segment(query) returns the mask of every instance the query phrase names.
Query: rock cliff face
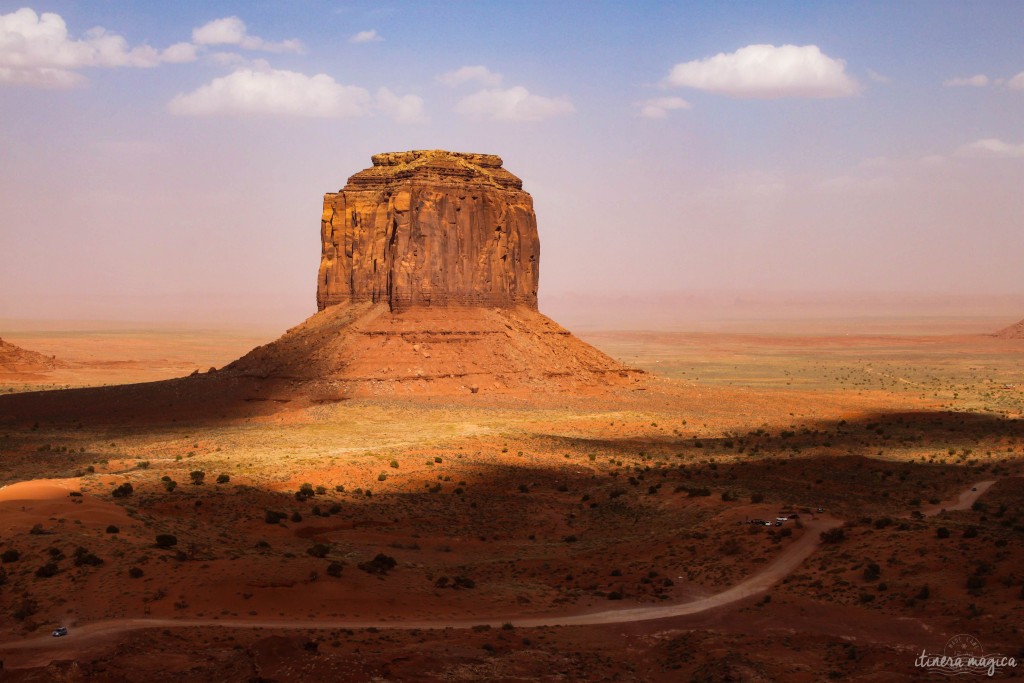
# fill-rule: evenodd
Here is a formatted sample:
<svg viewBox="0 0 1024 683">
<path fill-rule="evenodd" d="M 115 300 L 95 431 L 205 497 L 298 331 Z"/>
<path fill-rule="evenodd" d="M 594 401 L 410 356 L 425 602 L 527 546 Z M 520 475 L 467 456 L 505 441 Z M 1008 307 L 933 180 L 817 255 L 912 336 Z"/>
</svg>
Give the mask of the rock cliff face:
<svg viewBox="0 0 1024 683">
<path fill-rule="evenodd" d="M 430 150 L 373 155 L 373 166 L 353 175 L 341 192 L 325 194 L 321 228 L 322 256 L 318 274 L 317 301 L 319 311 L 342 302 L 385 302 L 395 311 L 415 306 L 478 305 L 492 307 L 526 306 L 536 310 L 539 270 L 539 242 L 531 195 L 522 190 L 521 180 L 503 168 L 499 156 Z"/>
</svg>

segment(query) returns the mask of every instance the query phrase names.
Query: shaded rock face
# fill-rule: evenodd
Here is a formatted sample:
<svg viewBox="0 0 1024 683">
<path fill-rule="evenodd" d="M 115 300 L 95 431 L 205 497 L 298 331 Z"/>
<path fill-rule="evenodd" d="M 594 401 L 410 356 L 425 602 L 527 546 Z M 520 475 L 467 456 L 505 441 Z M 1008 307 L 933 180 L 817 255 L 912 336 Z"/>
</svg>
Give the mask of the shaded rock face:
<svg viewBox="0 0 1024 683">
<path fill-rule="evenodd" d="M 373 166 L 353 175 L 341 192 L 325 194 L 321 228 L 322 257 L 318 273 L 317 310 L 348 302 L 387 302 L 394 311 L 416 306 L 472 306 L 507 307 L 523 305 L 536 310 L 540 251 L 532 197 L 522 189 L 521 180 L 503 168 L 499 156 L 428 150 L 373 155 Z"/>
</svg>

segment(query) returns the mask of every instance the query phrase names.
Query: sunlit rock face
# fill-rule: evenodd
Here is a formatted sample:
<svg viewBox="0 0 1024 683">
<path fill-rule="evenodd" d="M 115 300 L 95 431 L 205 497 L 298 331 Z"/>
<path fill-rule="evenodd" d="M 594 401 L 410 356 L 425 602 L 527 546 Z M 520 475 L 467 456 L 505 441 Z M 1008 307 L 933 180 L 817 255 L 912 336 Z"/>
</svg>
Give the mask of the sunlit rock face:
<svg viewBox="0 0 1024 683">
<path fill-rule="evenodd" d="M 325 194 L 322 222 L 322 256 L 318 274 L 317 301 L 319 310 L 344 302 L 387 302 L 394 311 L 416 306 L 537 307 L 540 249 L 532 197 L 522 189 L 521 180 L 503 168 L 500 156 L 431 150 L 379 154 L 372 157 L 373 166 L 353 175 L 341 192 Z"/>
</svg>

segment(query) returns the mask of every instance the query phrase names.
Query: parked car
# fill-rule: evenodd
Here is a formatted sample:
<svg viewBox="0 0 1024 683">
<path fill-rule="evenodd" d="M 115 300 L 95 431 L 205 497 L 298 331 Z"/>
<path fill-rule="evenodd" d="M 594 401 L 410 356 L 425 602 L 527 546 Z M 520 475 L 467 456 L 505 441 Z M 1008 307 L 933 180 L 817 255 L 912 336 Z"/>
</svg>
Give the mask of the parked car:
<svg viewBox="0 0 1024 683">
<path fill-rule="evenodd" d="M 59 627 L 52 632 L 52 637 L 62 637 L 68 635 L 68 628 L 61 626 L 63 627 Z"/>
</svg>

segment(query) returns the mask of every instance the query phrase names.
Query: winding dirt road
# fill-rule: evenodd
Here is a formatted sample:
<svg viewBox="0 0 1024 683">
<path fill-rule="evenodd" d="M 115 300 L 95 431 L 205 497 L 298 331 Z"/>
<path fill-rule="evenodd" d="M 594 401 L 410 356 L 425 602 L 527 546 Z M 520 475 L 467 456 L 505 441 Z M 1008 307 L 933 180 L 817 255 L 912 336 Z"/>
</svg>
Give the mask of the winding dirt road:
<svg viewBox="0 0 1024 683">
<path fill-rule="evenodd" d="M 725 606 L 762 593 L 791 573 L 809 557 L 820 544 L 820 532 L 842 525 L 843 521 L 825 514 L 804 521 L 805 533 L 762 570 L 722 592 L 690 602 L 619 609 L 581 614 L 499 619 L 484 617 L 455 620 L 257 620 L 235 619 L 167 619 L 129 618 L 101 621 L 74 627 L 66 638 L 53 638 L 49 634 L 0 644 L 0 651 L 24 652 L 35 651 L 39 653 L 32 663 L 21 662 L 21 666 L 45 664 L 54 659 L 72 658 L 75 652 L 113 636 L 135 630 L 156 628 L 210 627 L 284 629 L 288 630 L 378 628 L 425 629 L 464 628 L 487 624 L 497 628 L 507 622 L 517 627 L 570 626 L 626 623 L 689 615 Z M 955 501 L 921 510 L 926 517 L 944 512 L 967 509 L 994 484 L 995 480 L 979 482 L 960 494 Z"/>
</svg>

